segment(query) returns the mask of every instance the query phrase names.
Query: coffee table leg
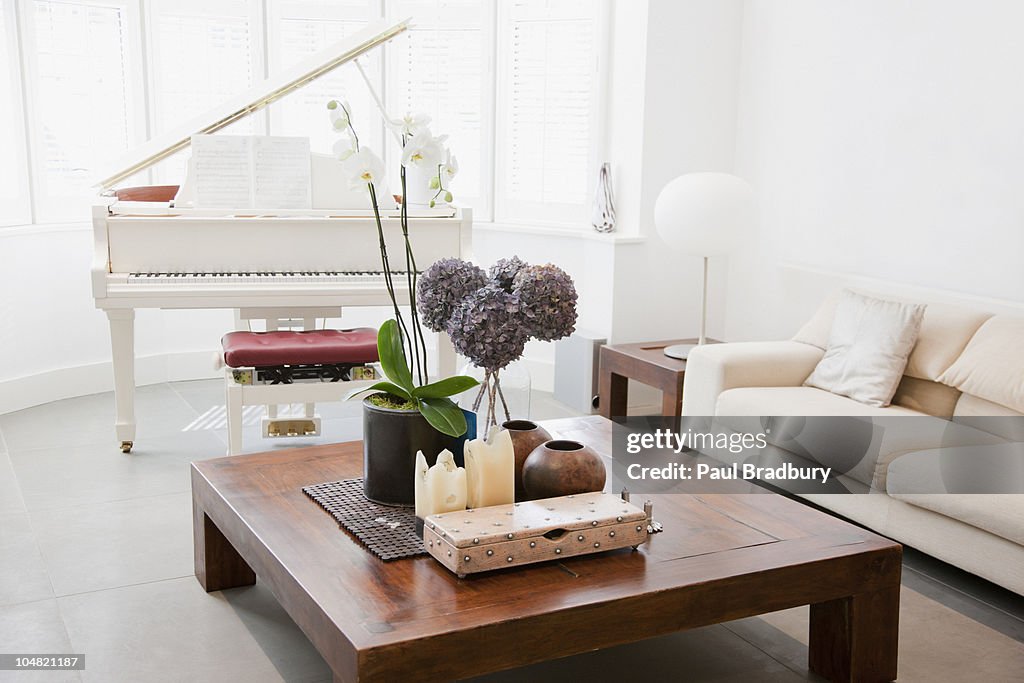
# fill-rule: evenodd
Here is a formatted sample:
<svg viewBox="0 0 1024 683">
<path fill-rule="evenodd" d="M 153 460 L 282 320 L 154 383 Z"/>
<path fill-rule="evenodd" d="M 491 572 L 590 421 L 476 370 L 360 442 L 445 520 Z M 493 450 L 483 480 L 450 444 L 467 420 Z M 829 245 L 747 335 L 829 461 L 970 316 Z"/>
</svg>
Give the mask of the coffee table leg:
<svg viewBox="0 0 1024 683">
<path fill-rule="evenodd" d="M 628 395 L 628 378 L 602 368 L 600 373 L 599 386 L 599 413 L 604 417 L 609 418 L 626 416 Z"/>
<path fill-rule="evenodd" d="M 194 557 L 196 578 L 207 592 L 255 584 L 256 576 L 254 572 L 195 501 L 193 507 Z"/>
<path fill-rule="evenodd" d="M 811 670 L 832 681 L 853 682 L 895 681 L 897 673 L 899 585 L 876 592 L 848 597 L 828 602 L 811 605 L 810 613 L 809 664 Z"/>
</svg>

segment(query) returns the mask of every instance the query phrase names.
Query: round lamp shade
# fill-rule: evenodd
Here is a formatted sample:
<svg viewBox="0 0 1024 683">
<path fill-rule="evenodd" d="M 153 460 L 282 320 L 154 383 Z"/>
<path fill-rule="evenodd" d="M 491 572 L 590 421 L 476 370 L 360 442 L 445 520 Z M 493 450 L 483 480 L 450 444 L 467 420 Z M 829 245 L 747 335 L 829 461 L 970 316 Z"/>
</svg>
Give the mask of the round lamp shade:
<svg viewBox="0 0 1024 683">
<path fill-rule="evenodd" d="M 753 192 L 748 182 L 730 174 L 713 172 L 685 174 L 674 179 L 665 186 L 656 200 L 654 218 L 657 231 L 667 244 L 683 253 L 706 257 L 727 254 L 740 246 L 753 219 Z"/>
</svg>

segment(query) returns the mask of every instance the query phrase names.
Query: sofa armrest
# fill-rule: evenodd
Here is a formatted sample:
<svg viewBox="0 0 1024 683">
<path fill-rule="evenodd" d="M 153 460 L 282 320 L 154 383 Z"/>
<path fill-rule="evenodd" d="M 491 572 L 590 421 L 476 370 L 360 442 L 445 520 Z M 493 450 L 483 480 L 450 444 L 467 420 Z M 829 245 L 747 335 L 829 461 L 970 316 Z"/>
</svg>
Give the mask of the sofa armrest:
<svg viewBox="0 0 1024 683">
<path fill-rule="evenodd" d="M 823 355 L 823 350 L 805 343 L 790 341 L 772 341 L 768 342 L 741 342 L 698 346 L 690 352 L 685 373 L 682 415 L 701 416 L 714 416 L 719 394 L 729 389 L 741 387 L 757 387 L 800 386 L 813 370 Z"/>
</svg>

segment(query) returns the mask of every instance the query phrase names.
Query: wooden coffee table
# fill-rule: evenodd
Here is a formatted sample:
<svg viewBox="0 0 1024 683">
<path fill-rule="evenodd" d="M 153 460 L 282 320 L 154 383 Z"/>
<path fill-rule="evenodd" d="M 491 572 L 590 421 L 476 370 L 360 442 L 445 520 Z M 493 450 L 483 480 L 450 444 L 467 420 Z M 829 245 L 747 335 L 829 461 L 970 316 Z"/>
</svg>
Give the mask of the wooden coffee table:
<svg viewBox="0 0 1024 683">
<path fill-rule="evenodd" d="M 833 681 L 889 681 L 896 677 L 901 545 L 775 494 L 653 495 L 655 516 L 666 529 L 634 552 L 628 549 L 477 575 L 460 580 L 428 556 L 384 563 L 367 552 L 301 491 L 302 486 L 358 476 L 361 472 L 361 443 L 355 442 L 206 460 L 192 464 L 196 576 L 207 592 L 264 582 L 332 668 L 336 681 L 398 681 L 458 679 L 810 603 L 809 668 Z M 611 423 L 598 416 L 544 423 L 552 435 L 580 440 L 610 456 Z"/>
</svg>

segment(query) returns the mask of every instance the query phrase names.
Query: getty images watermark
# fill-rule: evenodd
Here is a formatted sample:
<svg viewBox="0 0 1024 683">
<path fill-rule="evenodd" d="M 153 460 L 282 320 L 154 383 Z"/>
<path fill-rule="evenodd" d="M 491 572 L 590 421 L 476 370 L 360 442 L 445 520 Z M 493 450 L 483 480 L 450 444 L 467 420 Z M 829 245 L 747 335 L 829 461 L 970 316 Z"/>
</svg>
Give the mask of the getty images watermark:
<svg viewBox="0 0 1024 683">
<path fill-rule="evenodd" d="M 702 480 L 717 481 L 722 480 L 769 481 L 778 480 L 793 481 L 802 480 L 826 482 L 833 471 L 831 467 L 814 466 L 800 467 L 788 462 L 778 466 L 760 466 L 751 462 L 726 464 L 695 461 L 691 463 L 675 462 L 654 466 L 634 462 L 626 464 L 626 474 L 630 480 Z M 678 431 L 666 428 L 659 428 L 652 431 L 639 431 L 626 434 L 626 454 L 633 456 L 652 451 L 670 452 L 676 455 L 686 452 L 720 449 L 735 454 L 756 449 L 761 450 L 768 447 L 768 433 L 735 432 L 728 434 L 720 432 L 686 430 Z"/>
<path fill-rule="evenodd" d="M 892 495 L 962 493 L 1024 493 L 1024 417 L 974 417 L 946 419 L 927 417 L 866 417 L 856 416 L 752 417 L 618 418 L 613 427 L 612 485 L 640 493 L 761 493 L 769 491 L 797 493 L 885 493 Z"/>
</svg>

